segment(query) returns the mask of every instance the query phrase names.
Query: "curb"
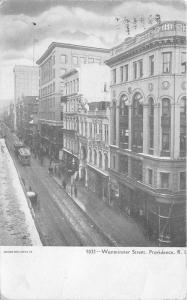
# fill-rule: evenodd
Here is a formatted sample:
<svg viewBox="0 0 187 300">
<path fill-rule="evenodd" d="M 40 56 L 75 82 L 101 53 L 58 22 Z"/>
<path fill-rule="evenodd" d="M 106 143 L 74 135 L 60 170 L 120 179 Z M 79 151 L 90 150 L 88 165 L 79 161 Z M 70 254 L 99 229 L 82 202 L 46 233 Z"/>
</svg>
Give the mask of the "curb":
<svg viewBox="0 0 187 300">
<path fill-rule="evenodd" d="M 96 230 L 105 237 L 105 239 L 109 242 L 110 246 L 112 246 L 119 247 L 118 243 L 107 234 L 98 226 L 90 215 L 85 212 L 73 197 L 66 191 L 64 191 L 71 199 L 76 205 L 81 211 L 93 224 Z M 56 180 L 54 176 L 51 176 L 56 184 L 62 189 L 62 187 L 60 183 Z"/>
</svg>

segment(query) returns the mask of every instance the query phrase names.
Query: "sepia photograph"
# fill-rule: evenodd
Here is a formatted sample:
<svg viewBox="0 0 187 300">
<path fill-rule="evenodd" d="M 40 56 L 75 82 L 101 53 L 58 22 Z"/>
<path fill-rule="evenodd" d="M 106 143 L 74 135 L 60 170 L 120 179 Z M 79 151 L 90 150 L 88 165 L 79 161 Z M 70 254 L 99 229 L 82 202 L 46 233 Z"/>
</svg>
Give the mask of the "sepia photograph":
<svg viewBox="0 0 187 300">
<path fill-rule="evenodd" d="M 65 0 L 0 0 L 0 246 L 17 247 L 23 250 L 38 245 L 37 251 L 43 247 L 49 252 L 49 246 L 56 251 L 82 247 L 89 247 L 87 254 L 106 247 L 108 252 L 117 250 L 137 254 L 145 254 L 145 249 L 169 249 L 178 247 L 185 250 L 186 244 L 186 90 L 187 86 L 186 25 L 186 1 L 180 0 L 87 1 Z M 115 299 L 103 297 L 93 299 Z M 137 247 L 142 250 L 130 250 Z"/>
</svg>

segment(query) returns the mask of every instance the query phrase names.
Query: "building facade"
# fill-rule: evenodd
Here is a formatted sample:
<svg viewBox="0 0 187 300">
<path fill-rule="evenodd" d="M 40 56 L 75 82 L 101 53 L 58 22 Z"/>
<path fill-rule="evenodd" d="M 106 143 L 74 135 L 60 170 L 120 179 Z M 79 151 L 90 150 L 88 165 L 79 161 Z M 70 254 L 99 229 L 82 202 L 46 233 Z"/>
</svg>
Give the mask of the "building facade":
<svg viewBox="0 0 187 300">
<path fill-rule="evenodd" d="M 85 64 L 78 69 L 72 69 L 61 77 L 64 79 L 64 96 L 61 98 L 63 107 L 62 117 L 63 121 L 63 137 L 64 143 L 63 147 L 64 155 L 63 157 L 68 169 L 74 159 L 77 168 L 78 174 L 76 174 L 83 185 L 88 187 L 94 192 L 98 193 L 98 196 L 102 198 L 107 198 L 108 194 L 108 178 L 109 150 L 109 118 L 110 114 L 109 107 L 109 101 L 110 95 L 109 91 L 110 75 L 109 67 L 96 64 L 88 65 Z M 100 183 L 99 188 L 98 188 L 98 182 Z"/>
<path fill-rule="evenodd" d="M 49 153 L 53 153 L 56 157 L 63 145 L 63 139 L 62 130 L 63 120 L 62 118 L 63 114 L 62 110 L 61 97 L 65 93 L 63 75 L 73 68 L 76 68 L 83 64 L 90 64 L 96 62 L 102 64 L 109 54 L 109 50 L 107 49 L 91 47 L 60 43 L 52 43 L 38 61 L 40 78 L 39 106 L 39 119 L 41 140 L 45 145 L 46 149 Z M 68 93 L 71 93 L 72 86 L 68 86 Z"/>
<path fill-rule="evenodd" d="M 39 68 L 36 66 L 28 66 L 16 65 L 13 70 L 14 74 L 14 94 L 15 114 L 15 130 L 17 126 L 17 118 L 16 118 L 19 113 L 19 102 L 21 102 L 23 97 L 28 96 L 39 96 Z"/>
<path fill-rule="evenodd" d="M 135 217 L 147 227 L 150 235 L 158 241 L 159 245 L 185 245 L 185 217 L 186 205 L 185 201 L 186 185 L 186 78 L 186 24 L 182 22 L 164 22 L 149 29 L 141 34 L 126 40 L 120 45 L 111 50 L 111 56 L 105 63 L 111 67 L 112 76 L 111 95 L 111 108 L 110 183 L 110 196 L 111 202 L 130 215 Z"/>
</svg>

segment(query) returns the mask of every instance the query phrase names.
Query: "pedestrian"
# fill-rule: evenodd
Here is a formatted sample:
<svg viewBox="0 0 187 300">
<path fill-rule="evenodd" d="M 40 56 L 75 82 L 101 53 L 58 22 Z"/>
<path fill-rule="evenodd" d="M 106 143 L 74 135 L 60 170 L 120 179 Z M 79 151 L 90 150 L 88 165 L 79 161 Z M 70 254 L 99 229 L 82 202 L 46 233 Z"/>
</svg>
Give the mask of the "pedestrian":
<svg viewBox="0 0 187 300">
<path fill-rule="evenodd" d="M 78 185 L 75 185 L 74 190 L 75 197 L 77 198 L 78 191 L 77 186 Z"/>
<path fill-rule="evenodd" d="M 65 191 L 66 189 L 66 183 L 64 179 L 62 184 L 64 189 Z"/>
</svg>

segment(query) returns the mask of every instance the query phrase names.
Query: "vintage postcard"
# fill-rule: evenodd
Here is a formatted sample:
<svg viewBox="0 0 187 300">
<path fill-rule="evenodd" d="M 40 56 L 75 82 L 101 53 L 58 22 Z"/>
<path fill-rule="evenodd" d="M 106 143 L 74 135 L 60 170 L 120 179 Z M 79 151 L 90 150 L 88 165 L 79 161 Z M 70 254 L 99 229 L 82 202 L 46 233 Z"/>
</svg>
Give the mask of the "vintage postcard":
<svg viewBox="0 0 187 300">
<path fill-rule="evenodd" d="M 186 299 L 187 291 L 185 282 L 187 277 L 186 242 L 186 91 L 187 87 L 186 24 L 186 2 L 182 0 L 107 0 L 103 1 L 49 0 L 0 0 L 0 299 L 50 299 L 110 300 L 123 299 Z"/>
</svg>

